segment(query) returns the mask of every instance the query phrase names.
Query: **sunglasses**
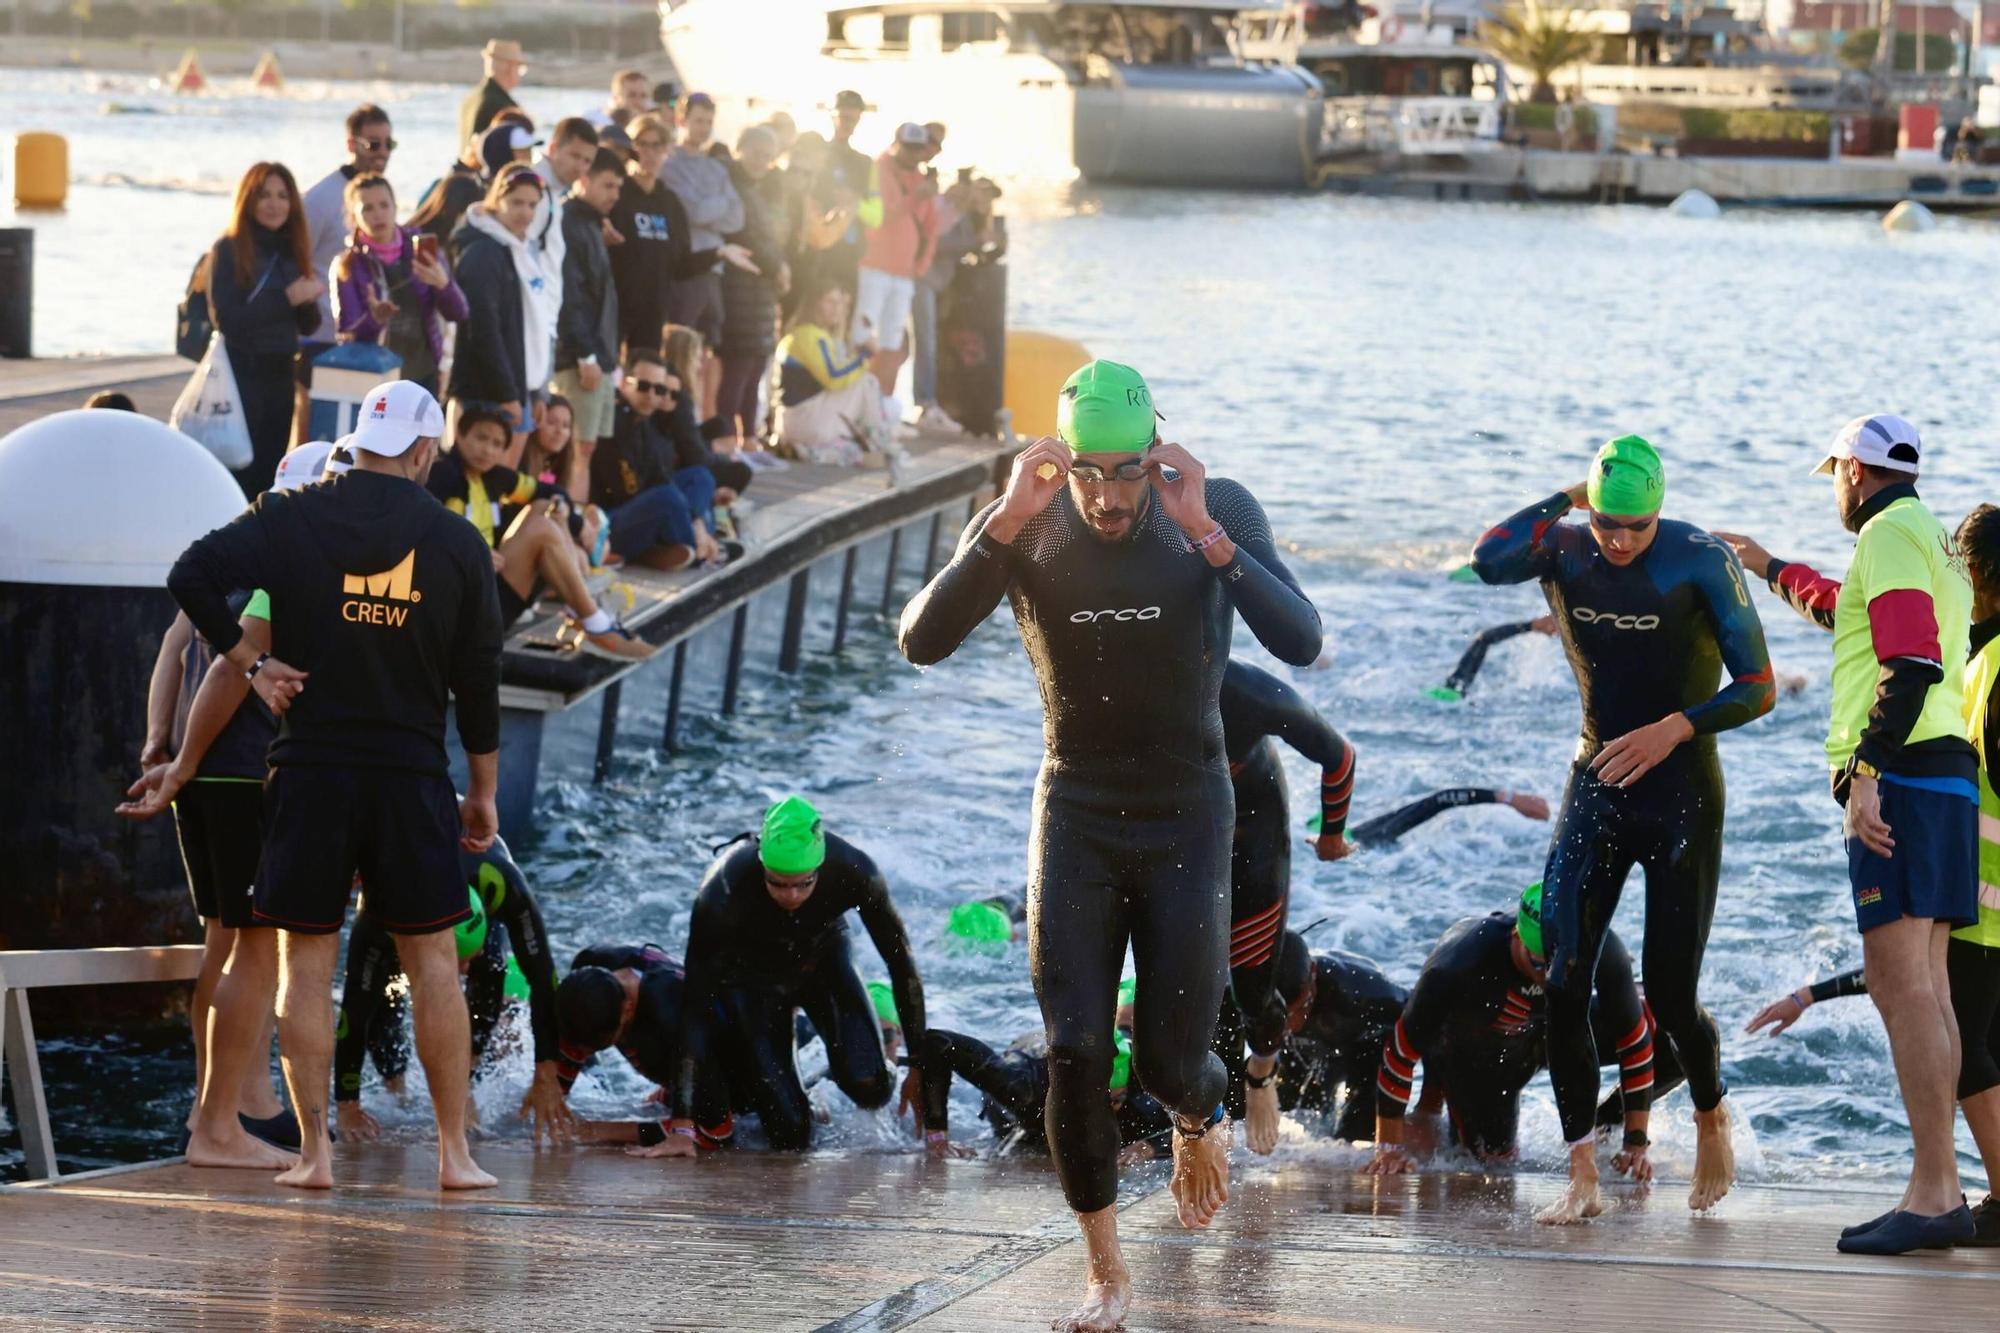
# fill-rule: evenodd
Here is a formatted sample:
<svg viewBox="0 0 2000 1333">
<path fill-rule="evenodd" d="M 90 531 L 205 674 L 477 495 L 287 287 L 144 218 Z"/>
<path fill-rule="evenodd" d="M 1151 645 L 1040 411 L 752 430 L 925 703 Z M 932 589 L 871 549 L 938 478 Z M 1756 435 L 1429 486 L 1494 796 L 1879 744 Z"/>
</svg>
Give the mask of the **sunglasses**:
<svg viewBox="0 0 2000 1333">
<path fill-rule="evenodd" d="M 1642 533 L 1650 529 L 1658 519 L 1656 515 L 1627 520 L 1614 519 L 1592 511 L 1589 521 L 1592 527 L 1605 531 Z"/>
<path fill-rule="evenodd" d="M 631 382 L 635 393 L 671 396 L 677 395 L 677 390 L 666 383 L 634 378 Z"/>
<path fill-rule="evenodd" d="M 354 140 L 355 144 L 370 151 L 394 151 L 398 146 L 398 142 L 393 138 L 379 139 L 358 138 Z"/>
</svg>

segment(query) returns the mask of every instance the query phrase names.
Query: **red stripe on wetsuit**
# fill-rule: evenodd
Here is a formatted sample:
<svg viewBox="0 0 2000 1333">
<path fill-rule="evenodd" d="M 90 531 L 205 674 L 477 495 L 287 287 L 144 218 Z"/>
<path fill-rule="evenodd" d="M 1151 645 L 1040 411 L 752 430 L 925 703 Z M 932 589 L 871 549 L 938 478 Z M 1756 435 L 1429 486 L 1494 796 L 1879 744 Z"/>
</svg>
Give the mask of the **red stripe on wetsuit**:
<svg viewBox="0 0 2000 1333">
<path fill-rule="evenodd" d="M 1354 781 L 1354 750 L 1349 746 L 1337 767 L 1323 769 L 1321 791 L 1322 818 L 1320 831 L 1322 836 L 1344 832 L 1350 805 Z"/>
<path fill-rule="evenodd" d="M 1650 1090 L 1654 1082 L 1654 1037 L 1655 1023 L 1649 1007 L 1642 1004 L 1642 1015 L 1638 1024 L 1617 1043 L 1622 1093 L 1627 1096 Z"/>
<path fill-rule="evenodd" d="M 1281 898 L 1275 905 L 1232 924 L 1230 967 L 1235 968 L 1261 965 L 1272 957 L 1285 920 L 1286 898 Z"/>
<path fill-rule="evenodd" d="M 1409 1041 L 1403 1020 L 1399 1017 L 1389 1036 L 1385 1039 L 1377 1083 L 1379 1097 L 1378 1112 L 1387 1119 L 1402 1119 L 1412 1095 L 1416 1066 L 1421 1057 Z"/>
</svg>

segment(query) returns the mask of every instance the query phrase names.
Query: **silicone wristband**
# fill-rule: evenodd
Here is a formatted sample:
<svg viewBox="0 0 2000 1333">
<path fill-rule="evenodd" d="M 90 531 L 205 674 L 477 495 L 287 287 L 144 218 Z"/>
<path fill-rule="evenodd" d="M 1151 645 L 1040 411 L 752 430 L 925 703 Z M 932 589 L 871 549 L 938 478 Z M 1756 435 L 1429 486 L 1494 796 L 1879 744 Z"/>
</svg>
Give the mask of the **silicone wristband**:
<svg viewBox="0 0 2000 1333">
<path fill-rule="evenodd" d="M 1197 552 L 1203 551 L 1215 545 L 1226 538 L 1227 534 L 1223 527 L 1218 523 L 1209 533 L 1192 543 L 1192 549 Z"/>
</svg>

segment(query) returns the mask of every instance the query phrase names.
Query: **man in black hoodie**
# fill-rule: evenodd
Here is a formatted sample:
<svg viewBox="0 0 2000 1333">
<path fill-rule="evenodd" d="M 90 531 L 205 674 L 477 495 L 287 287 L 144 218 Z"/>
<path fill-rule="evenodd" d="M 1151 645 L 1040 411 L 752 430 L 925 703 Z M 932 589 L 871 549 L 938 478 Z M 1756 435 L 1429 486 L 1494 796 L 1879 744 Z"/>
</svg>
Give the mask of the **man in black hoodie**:
<svg viewBox="0 0 2000 1333">
<path fill-rule="evenodd" d="M 357 871 L 367 884 L 370 911 L 394 936 L 411 985 L 419 1054 L 427 1072 L 438 1124 L 440 1188 L 481 1188 L 496 1183 L 471 1159 L 465 1136 L 470 1039 L 451 928 L 470 914 L 457 852 L 485 850 L 497 833 L 499 612 L 488 550 L 474 527 L 436 503 L 420 484 L 436 454 L 444 416 L 422 387 L 398 380 L 368 393 L 352 441 L 354 471 L 296 492 L 264 494 L 238 519 L 192 543 L 169 574 L 169 589 L 216 652 L 247 673 L 258 695 L 282 720 L 265 786 L 264 848 L 256 877 L 255 922 L 280 928 L 282 961 L 278 1010 L 286 1079 L 302 1129 L 301 1161 L 277 1178 L 283 1185 L 324 1189 L 333 1184 L 327 1109 L 334 1032 L 328 997 L 347 902 Z M 271 651 L 259 654 L 245 642 L 227 595 L 243 586 L 266 589 L 273 609 Z M 450 692 L 470 775 L 467 797 L 455 803 L 443 737 Z"/>
<path fill-rule="evenodd" d="M 562 302 L 557 323 L 554 387 L 572 406 L 574 438 L 588 448 L 612 433 L 617 394 L 613 375 L 619 363 L 620 313 L 609 253 L 604 234 L 605 220 L 617 203 L 625 173 L 623 161 L 610 149 L 601 147 L 584 175 L 573 184 L 571 197 L 563 204 L 562 225 L 564 244 Z"/>
</svg>

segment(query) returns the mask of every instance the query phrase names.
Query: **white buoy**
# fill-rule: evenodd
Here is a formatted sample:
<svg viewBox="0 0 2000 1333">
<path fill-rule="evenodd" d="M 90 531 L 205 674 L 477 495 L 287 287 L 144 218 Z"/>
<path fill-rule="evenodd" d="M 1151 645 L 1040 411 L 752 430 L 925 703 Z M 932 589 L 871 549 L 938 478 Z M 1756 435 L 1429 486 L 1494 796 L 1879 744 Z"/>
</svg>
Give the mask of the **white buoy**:
<svg viewBox="0 0 2000 1333">
<path fill-rule="evenodd" d="M 1937 220 L 1932 211 L 1922 203 L 1911 200 L 1903 200 L 1896 205 L 1884 217 L 1881 224 L 1885 232 L 1926 233 L 1936 230 Z"/>
<path fill-rule="evenodd" d="M 1715 199 L 1699 189 L 1690 189 L 1677 196 L 1668 206 L 1667 211 L 1673 215 L 1700 220 L 1712 220 L 1720 217 L 1722 209 Z"/>
</svg>

